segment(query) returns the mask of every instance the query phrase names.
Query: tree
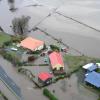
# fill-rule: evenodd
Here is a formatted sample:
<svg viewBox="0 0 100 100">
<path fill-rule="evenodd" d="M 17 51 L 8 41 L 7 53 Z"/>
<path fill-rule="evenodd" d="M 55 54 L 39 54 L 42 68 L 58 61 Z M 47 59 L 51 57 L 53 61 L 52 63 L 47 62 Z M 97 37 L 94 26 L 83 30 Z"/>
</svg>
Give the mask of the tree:
<svg viewBox="0 0 100 100">
<path fill-rule="evenodd" d="M 23 35 L 27 33 L 28 31 L 28 24 L 30 17 L 28 15 L 27 17 L 23 16 L 20 18 L 14 18 L 12 21 L 12 28 L 15 34 Z"/>
</svg>

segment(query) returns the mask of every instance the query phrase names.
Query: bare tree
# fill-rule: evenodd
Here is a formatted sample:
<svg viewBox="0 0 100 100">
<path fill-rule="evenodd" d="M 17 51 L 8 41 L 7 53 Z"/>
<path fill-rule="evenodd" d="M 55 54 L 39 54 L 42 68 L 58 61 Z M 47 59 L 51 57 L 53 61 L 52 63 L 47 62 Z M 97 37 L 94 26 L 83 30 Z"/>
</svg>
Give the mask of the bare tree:
<svg viewBox="0 0 100 100">
<path fill-rule="evenodd" d="M 14 18 L 12 21 L 12 28 L 14 33 L 16 34 L 23 35 L 27 33 L 28 31 L 28 24 L 30 17 L 28 15 L 27 17 L 23 16 L 20 18 Z"/>
</svg>

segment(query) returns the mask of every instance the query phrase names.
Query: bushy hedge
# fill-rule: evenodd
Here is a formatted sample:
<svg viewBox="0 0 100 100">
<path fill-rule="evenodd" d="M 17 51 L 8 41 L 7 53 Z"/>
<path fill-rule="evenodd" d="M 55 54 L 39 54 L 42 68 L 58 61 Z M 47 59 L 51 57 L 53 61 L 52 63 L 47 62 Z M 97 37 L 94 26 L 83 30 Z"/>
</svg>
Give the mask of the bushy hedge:
<svg viewBox="0 0 100 100">
<path fill-rule="evenodd" d="M 57 97 L 54 96 L 49 90 L 45 88 L 43 91 L 43 93 L 47 98 L 48 96 L 49 100 L 58 100 Z"/>
<path fill-rule="evenodd" d="M 60 48 L 58 46 L 54 45 L 50 45 L 51 49 L 54 51 L 60 51 Z"/>
<path fill-rule="evenodd" d="M 5 52 L 7 51 L 4 51 L 0 52 L 4 59 L 6 59 L 16 66 L 21 66 L 22 64 L 17 57 L 14 56 L 9 53 Z"/>
<path fill-rule="evenodd" d="M 4 42 L 3 47 L 8 46 L 13 42 L 11 41 L 6 41 L 8 42 Z"/>
<path fill-rule="evenodd" d="M 48 66 L 48 64 L 38 64 L 26 63 L 23 62 L 22 65 L 25 66 Z"/>
</svg>

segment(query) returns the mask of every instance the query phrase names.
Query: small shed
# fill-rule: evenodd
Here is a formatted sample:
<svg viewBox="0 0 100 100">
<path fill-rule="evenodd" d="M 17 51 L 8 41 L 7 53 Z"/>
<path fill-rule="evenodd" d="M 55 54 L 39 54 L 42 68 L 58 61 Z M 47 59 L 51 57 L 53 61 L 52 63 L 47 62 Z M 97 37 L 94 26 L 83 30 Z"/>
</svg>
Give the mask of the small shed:
<svg viewBox="0 0 100 100">
<path fill-rule="evenodd" d="M 89 72 L 91 72 L 97 69 L 97 65 L 94 63 L 89 63 L 85 65 L 82 67 L 82 68 Z"/>
<path fill-rule="evenodd" d="M 39 73 L 38 77 L 38 81 L 44 85 L 48 85 L 48 84 L 52 83 L 52 78 L 53 76 L 47 72 L 42 72 L 40 73 Z"/>
</svg>

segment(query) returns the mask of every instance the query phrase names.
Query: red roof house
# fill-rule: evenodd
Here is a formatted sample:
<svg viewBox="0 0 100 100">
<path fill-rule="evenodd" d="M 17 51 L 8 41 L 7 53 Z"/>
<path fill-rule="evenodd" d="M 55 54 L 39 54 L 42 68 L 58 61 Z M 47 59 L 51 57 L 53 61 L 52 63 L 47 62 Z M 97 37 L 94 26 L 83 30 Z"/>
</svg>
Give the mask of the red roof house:
<svg viewBox="0 0 100 100">
<path fill-rule="evenodd" d="M 31 37 L 27 37 L 27 38 L 21 41 L 20 46 L 21 46 L 30 50 L 34 51 L 43 49 L 44 46 L 44 42 L 33 38 Z"/>
<path fill-rule="evenodd" d="M 42 83 L 46 85 L 46 84 L 50 84 L 52 81 L 52 77 L 54 77 L 50 74 L 46 72 L 41 72 L 38 76 L 38 80 Z"/>
<path fill-rule="evenodd" d="M 49 55 L 49 56 L 52 69 L 55 70 L 53 69 L 59 70 L 64 69 L 64 65 L 63 60 L 61 55 L 62 54 L 58 52 L 54 52 Z"/>
</svg>

